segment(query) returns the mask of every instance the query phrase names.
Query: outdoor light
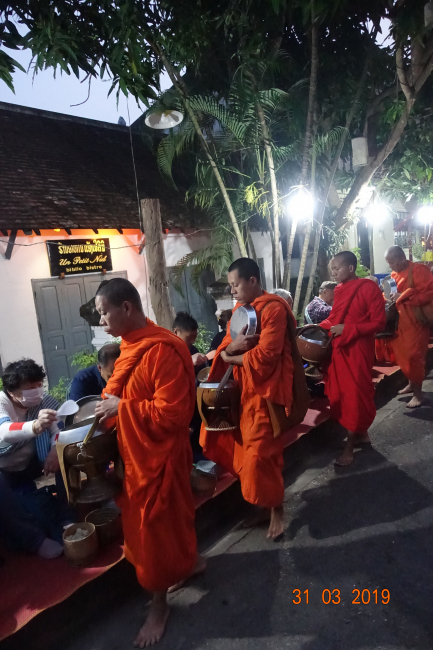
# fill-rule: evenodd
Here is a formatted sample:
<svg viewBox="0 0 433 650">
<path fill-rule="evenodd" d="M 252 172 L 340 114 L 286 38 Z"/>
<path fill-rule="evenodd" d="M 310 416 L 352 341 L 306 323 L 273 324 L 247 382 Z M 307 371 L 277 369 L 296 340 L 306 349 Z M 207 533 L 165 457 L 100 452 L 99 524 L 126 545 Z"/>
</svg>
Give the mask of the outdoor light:
<svg viewBox="0 0 433 650">
<path fill-rule="evenodd" d="M 429 225 L 429 224 L 433 223 L 433 206 L 431 205 L 424 205 L 418 210 L 417 215 L 419 221 L 425 225 Z"/>
<path fill-rule="evenodd" d="M 60 229 L 59 228 L 55 228 L 54 231 L 56 232 L 60 232 Z"/>
<path fill-rule="evenodd" d="M 145 119 L 145 124 L 149 127 L 155 129 L 159 129 L 163 130 L 172 128 L 179 125 L 183 121 L 184 117 L 182 113 L 176 110 L 169 110 L 171 109 L 165 111 L 157 110 L 149 112 Z"/>
<path fill-rule="evenodd" d="M 301 186 L 289 194 L 287 205 L 288 211 L 293 220 L 298 220 L 307 221 L 313 218 L 314 204 L 313 198 L 307 189 Z"/>
<path fill-rule="evenodd" d="M 366 220 L 372 225 L 380 223 L 387 217 L 390 215 L 390 211 L 389 207 L 385 204 L 381 203 L 375 203 L 370 205 L 364 213 Z"/>
</svg>

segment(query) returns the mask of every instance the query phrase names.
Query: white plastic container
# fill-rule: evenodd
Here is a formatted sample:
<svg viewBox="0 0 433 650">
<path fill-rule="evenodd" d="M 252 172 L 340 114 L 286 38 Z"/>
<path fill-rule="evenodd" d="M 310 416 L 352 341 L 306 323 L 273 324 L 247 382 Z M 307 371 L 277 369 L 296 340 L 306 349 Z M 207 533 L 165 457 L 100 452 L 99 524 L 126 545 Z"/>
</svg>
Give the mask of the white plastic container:
<svg viewBox="0 0 433 650">
<path fill-rule="evenodd" d="M 352 163 L 354 168 L 367 165 L 368 161 L 368 142 L 366 137 L 352 138 L 352 150 L 353 158 Z"/>
</svg>

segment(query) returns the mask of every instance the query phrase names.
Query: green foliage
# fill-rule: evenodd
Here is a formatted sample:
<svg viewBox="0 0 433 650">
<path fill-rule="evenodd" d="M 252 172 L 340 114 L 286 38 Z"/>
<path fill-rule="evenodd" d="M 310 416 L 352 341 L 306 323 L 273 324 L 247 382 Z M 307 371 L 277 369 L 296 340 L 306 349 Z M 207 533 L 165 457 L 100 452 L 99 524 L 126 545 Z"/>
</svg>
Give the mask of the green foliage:
<svg viewBox="0 0 433 650">
<path fill-rule="evenodd" d="M 335 210 L 325 212 L 325 218 L 323 226 L 323 240 L 321 246 L 326 253 L 328 259 L 330 259 L 338 253 L 342 248 L 347 236 L 345 232 L 337 228 L 333 218 L 335 214 Z"/>
<path fill-rule="evenodd" d="M 397 146 L 386 162 L 382 174 L 382 178 L 377 184 L 378 191 L 389 200 L 401 200 L 403 203 L 413 198 L 420 204 L 430 203 L 433 199 L 433 116 L 428 108 L 422 115 L 418 115 L 410 120 L 407 128 Z"/>
<path fill-rule="evenodd" d="M 3 382 L 1 376 L 0 379 L 0 391 L 3 390 Z"/>
<path fill-rule="evenodd" d="M 209 350 L 213 337 L 213 333 L 207 330 L 203 324 L 199 324 L 198 333 L 197 338 L 194 344 L 198 351 L 203 354 L 207 354 Z"/>
<path fill-rule="evenodd" d="M 0 79 L 12 88 L 12 73 L 18 66 L 3 49 L 30 49 L 35 72 L 48 68 L 91 81 L 95 76 L 110 80 L 110 92 L 132 96 L 148 105 L 153 99 L 164 105 L 164 96 L 158 99 L 161 72 L 168 60 L 178 76 L 186 68 L 183 81 L 189 90 L 189 99 L 235 209 L 236 217 L 246 240 L 250 225 L 272 231 L 269 169 L 264 152 L 264 137 L 257 111 L 258 103 L 263 108 L 277 175 L 279 214 L 283 214 L 283 198 L 299 181 L 308 94 L 306 79 L 310 70 L 311 1 L 299 0 L 270 0 L 265 8 L 262 0 L 214 2 L 210 0 L 161 0 L 154 2 L 100 0 L 96 3 L 67 0 L 39 1 L 0 4 Z M 352 129 L 361 132 L 367 122 L 373 155 L 386 141 L 404 106 L 403 97 L 396 84 L 394 44 L 378 46 L 375 30 L 388 23 L 392 35 L 410 51 L 412 37 L 430 52 L 429 35 L 423 24 L 423 1 L 393 2 L 386 0 L 315 0 L 315 14 L 320 33 L 319 48 L 320 61 L 314 146 L 317 156 L 315 195 L 324 202 L 321 192 L 365 63 L 366 52 L 372 53 L 368 76 Z M 198 260 L 191 256 L 187 263 L 226 265 L 234 234 L 208 160 L 199 148 L 193 127 L 188 118 L 158 146 L 158 167 L 170 186 L 176 186 L 171 170 L 176 156 L 188 156 L 195 176 L 189 179 L 188 199 L 211 214 L 218 237 L 214 252 L 207 250 Z M 432 199 L 430 189 L 433 166 L 426 141 L 424 148 L 411 145 L 386 161 L 373 182 L 383 181 L 383 190 L 391 195 L 414 195 L 426 202 Z M 325 244 L 328 240 L 329 250 L 338 245 L 340 234 L 333 231 L 332 220 L 326 220 Z M 179 107 L 185 115 L 185 104 L 177 90 L 171 89 L 165 107 Z M 383 90 L 395 88 L 395 94 L 377 102 Z M 349 157 L 350 141 L 348 137 L 342 155 Z M 255 187 L 258 195 L 252 198 L 245 188 Z M 353 182 L 355 174 L 346 175 L 347 187 Z M 425 97 L 425 106 L 431 106 L 431 97 Z M 218 132 L 212 131 L 213 124 L 221 127 Z"/>
<path fill-rule="evenodd" d="M 361 257 L 361 249 L 359 248 L 355 248 L 350 251 L 354 253 L 356 257 L 358 262 L 356 272 L 357 277 L 362 278 L 369 277 L 367 276 L 371 275 L 370 270 L 362 264 Z"/>
<path fill-rule="evenodd" d="M 412 254 L 415 260 L 420 261 L 421 261 L 422 257 L 424 253 L 424 248 L 421 243 L 414 243 L 416 244 L 412 244 Z"/>
<path fill-rule="evenodd" d="M 65 378 L 61 378 L 57 384 L 53 386 L 49 389 L 48 393 L 61 404 L 66 400 L 67 394 L 71 381 Z"/>
<path fill-rule="evenodd" d="M 71 366 L 77 366 L 80 370 L 87 368 L 96 364 L 97 362 L 98 351 L 96 350 L 92 352 L 85 351 L 74 353 L 71 357 Z"/>
</svg>

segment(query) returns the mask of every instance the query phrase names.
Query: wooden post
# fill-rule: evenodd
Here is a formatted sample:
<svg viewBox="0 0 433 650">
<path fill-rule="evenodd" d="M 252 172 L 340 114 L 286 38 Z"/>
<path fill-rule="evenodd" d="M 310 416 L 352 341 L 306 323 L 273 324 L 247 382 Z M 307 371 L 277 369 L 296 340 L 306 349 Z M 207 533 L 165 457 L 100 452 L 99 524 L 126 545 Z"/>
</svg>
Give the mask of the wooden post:
<svg viewBox="0 0 433 650">
<path fill-rule="evenodd" d="M 141 207 L 145 237 L 145 244 L 146 256 L 149 272 L 149 289 L 152 307 L 154 312 L 157 324 L 169 330 L 171 330 L 175 315 L 171 302 L 168 285 L 168 278 L 165 255 L 162 237 L 162 226 L 159 199 L 143 199 L 141 202 Z"/>
<path fill-rule="evenodd" d="M 5 254 L 5 258 L 6 260 L 10 260 L 11 258 L 17 234 L 17 230 L 13 229 L 10 233 L 9 239 L 6 250 Z"/>
</svg>

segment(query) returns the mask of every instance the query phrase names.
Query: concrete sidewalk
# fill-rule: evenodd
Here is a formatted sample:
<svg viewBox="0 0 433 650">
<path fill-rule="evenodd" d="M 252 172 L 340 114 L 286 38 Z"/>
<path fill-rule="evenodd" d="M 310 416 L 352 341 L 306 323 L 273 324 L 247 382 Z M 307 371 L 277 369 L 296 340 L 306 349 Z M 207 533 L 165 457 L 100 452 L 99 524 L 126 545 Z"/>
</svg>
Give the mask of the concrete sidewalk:
<svg viewBox="0 0 433 650">
<path fill-rule="evenodd" d="M 429 404 L 413 412 L 405 408 L 406 397 L 389 399 L 390 391 L 396 392 L 395 384 L 378 398 L 382 403 L 371 431 L 373 446 L 358 451 L 351 468 L 334 468 L 333 461 L 343 438 L 339 431 L 328 423 L 308 435 L 287 450 L 286 492 L 287 530 L 284 540 L 276 543 L 265 540 L 266 527 L 248 532 L 235 525 L 248 509 L 241 502 L 237 484 L 199 522 L 201 547 L 210 548 L 207 574 L 171 597 L 173 609 L 167 634 L 158 646 L 162 650 L 301 649 L 305 650 L 433 648 L 433 588 L 430 575 L 433 558 L 433 426 L 433 410 Z M 45 612 L 0 645 L 1 650 L 28 648 L 32 650 L 122 650 L 130 647 L 143 620 L 146 596 L 139 591 L 131 567 L 124 562 L 59 606 Z M 424 385 L 433 398 L 433 378 Z M 208 517 L 215 524 L 210 532 Z"/>
</svg>

